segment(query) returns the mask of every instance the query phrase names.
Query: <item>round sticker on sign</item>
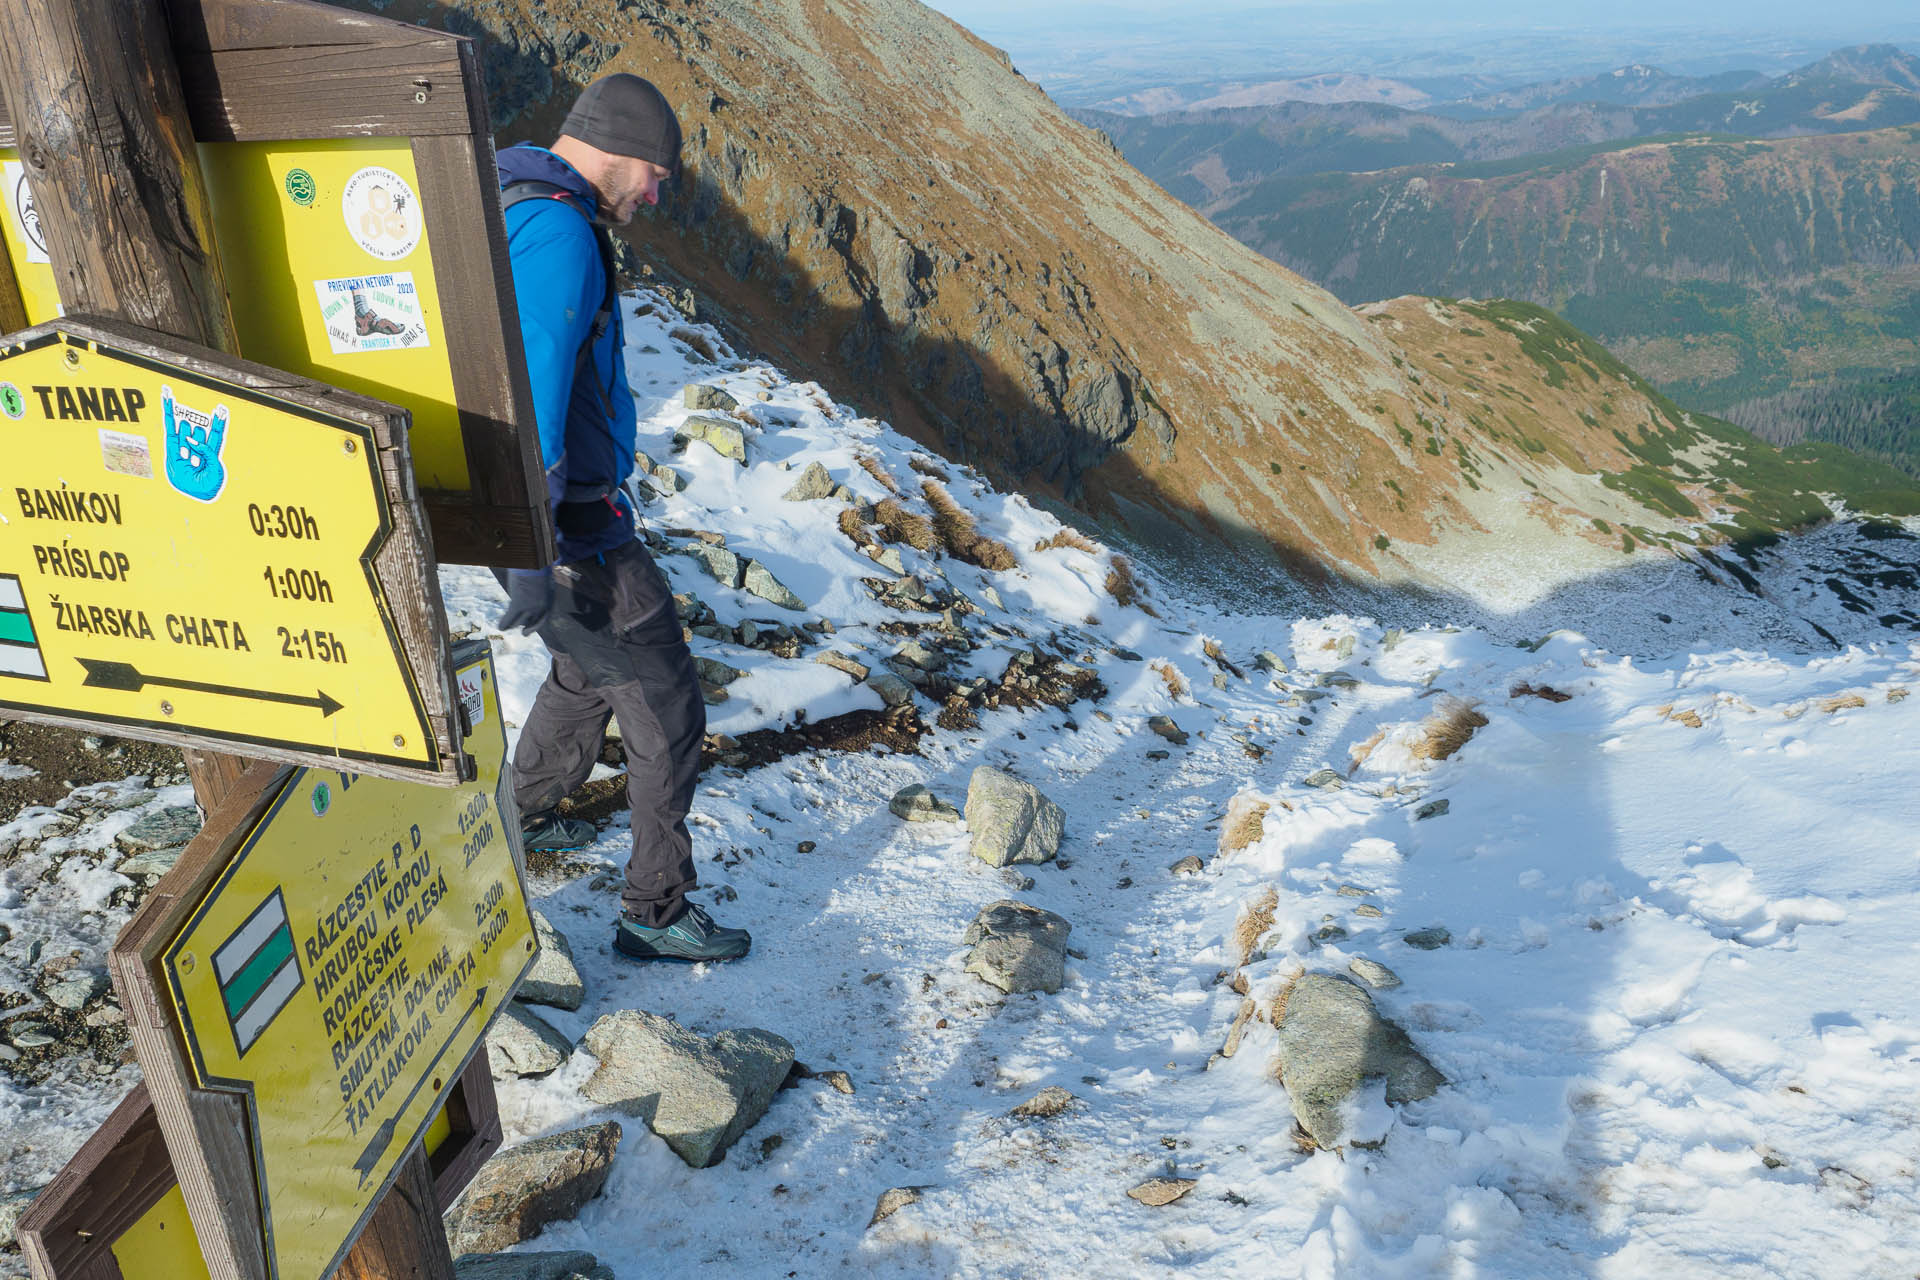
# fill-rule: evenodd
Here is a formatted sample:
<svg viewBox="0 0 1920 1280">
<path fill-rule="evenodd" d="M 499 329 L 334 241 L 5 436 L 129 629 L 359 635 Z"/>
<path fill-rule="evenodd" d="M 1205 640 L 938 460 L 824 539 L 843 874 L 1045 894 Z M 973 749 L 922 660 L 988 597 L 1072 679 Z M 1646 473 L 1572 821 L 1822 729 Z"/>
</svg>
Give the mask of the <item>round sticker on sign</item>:
<svg viewBox="0 0 1920 1280">
<path fill-rule="evenodd" d="M 357 171 L 345 184 L 342 200 L 343 214 L 350 233 L 357 244 L 371 256 L 388 262 L 404 258 L 416 248 L 422 233 L 421 211 L 414 191 L 400 175 L 384 167 L 370 166 Z"/>
</svg>

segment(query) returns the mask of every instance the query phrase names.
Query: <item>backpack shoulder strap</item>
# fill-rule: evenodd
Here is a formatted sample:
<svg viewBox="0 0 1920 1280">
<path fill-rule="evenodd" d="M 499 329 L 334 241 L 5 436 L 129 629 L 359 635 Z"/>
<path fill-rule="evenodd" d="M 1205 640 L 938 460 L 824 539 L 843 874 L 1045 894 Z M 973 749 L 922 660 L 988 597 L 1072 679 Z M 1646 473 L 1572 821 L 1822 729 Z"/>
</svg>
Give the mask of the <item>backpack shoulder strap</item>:
<svg viewBox="0 0 1920 1280">
<path fill-rule="evenodd" d="M 578 195 L 556 184 L 538 179 L 522 179 L 501 188 L 502 211 L 530 199 L 550 199 L 572 208 L 586 219 L 595 239 L 602 263 L 604 284 L 602 301 L 576 357 L 575 374 L 577 379 L 583 370 L 590 371 L 593 349 L 611 326 L 616 303 L 614 256 L 609 232 L 595 221 L 590 210 Z M 601 388 L 602 399 L 606 398 L 605 388 Z"/>
</svg>

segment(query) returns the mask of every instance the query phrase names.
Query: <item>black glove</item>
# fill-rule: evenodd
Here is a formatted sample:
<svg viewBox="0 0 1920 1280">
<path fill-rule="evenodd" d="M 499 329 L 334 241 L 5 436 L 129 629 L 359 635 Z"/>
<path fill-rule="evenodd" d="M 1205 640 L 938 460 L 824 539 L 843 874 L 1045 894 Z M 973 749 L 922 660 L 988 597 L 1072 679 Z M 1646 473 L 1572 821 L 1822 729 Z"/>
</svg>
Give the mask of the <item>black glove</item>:
<svg viewBox="0 0 1920 1280">
<path fill-rule="evenodd" d="M 554 605 L 555 589 L 550 569 L 533 570 L 511 569 L 503 572 L 496 570 L 495 577 L 500 579 L 508 594 L 508 606 L 495 623 L 501 631 L 520 630 L 531 633 L 545 622 Z"/>
</svg>

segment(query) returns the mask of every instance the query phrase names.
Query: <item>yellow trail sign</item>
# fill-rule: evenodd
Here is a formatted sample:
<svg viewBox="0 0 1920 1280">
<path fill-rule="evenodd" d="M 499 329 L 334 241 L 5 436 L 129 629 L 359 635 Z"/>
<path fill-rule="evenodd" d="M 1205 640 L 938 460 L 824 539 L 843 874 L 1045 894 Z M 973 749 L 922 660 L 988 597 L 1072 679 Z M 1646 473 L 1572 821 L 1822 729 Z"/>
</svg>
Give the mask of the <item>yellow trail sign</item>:
<svg viewBox="0 0 1920 1280">
<path fill-rule="evenodd" d="M 271 1267 L 278 1280 L 322 1280 L 333 1273 L 409 1151 L 427 1130 L 495 1017 L 531 964 L 535 945 L 517 857 L 518 824 L 505 769 L 505 741 L 490 655 L 477 645 L 478 656 L 458 666 L 463 711 L 473 728 L 465 743 L 479 770 L 476 782 L 451 791 L 312 768 L 294 772 L 162 960 L 195 1073 L 203 1087 L 244 1093 L 248 1097 L 255 1169 Z"/>
<path fill-rule="evenodd" d="M 197 745 L 230 742 L 249 754 L 298 761 L 350 761 L 362 768 L 450 782 L 458 759 L 447 722 L 444 621 L 417 508 L 391 458 L 404 462 L 404 430 L 356 397 L 295 394 L 258 378 L 222 377 L 216 361 L 103 338 L 101 326 L 62 322 L 30 330 L 0 352 L 0 455 L 7 459 L 0 491 L 0 709 Z"/>
</svg>

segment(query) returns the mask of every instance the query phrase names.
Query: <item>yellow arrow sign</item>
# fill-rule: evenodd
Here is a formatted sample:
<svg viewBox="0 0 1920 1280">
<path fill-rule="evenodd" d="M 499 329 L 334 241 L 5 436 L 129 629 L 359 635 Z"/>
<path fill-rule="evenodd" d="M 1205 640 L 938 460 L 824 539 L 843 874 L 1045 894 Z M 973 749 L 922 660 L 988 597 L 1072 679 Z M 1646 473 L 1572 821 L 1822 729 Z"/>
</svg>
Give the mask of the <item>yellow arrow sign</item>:
<svg viewBox="0 0 1920 1280">
<path fill-rule="evenodd" d="M 184 734 L 258 749 L 245 753 L 304 760 L 322 756 L 379 768 L 441 772 L 444 752 L 375 564 L 397 531 L 373 425 L 206 373 L 207 361 L 173 364 L 51 325 L 0 351 L 0 455 L 7 459 L 0 491 L 0 708 L 115 726 L 133 736 Z"/>
<path fill-rule="evenodd" d="M 458 666 L 463 711 L 474 728 L 465 743 L 479 770 L 475 783 L 451 790 L 315 769 L 295 771 L 163 959 L 175 1008 L 201 1085 L 247 1094 L 269 1258 L 278 1280 L 322 1280 L 333 1273 L 413 1144 L 419 1140 L 532 961 L 534 942 L 516 848 L 519 839 L 490 654 L 478 645 L 479 656 Z"/>
</svg>

